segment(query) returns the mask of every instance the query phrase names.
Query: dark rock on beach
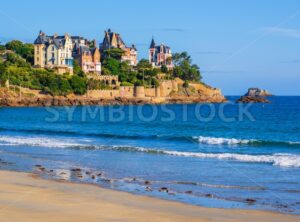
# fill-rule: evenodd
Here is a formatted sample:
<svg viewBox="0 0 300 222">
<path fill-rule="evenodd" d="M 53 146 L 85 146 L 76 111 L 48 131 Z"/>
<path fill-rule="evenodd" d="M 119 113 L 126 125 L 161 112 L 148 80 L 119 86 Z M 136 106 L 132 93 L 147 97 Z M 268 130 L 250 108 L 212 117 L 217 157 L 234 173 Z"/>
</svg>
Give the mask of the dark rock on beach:
<svg viewBox="0 0 300 222">
<path fill-rule="evenodd" d="M 169 191 L 167 187 L 161 187 L 159 190 L 159 192 L 167 192 L 168 194 Z"/>
<path fill-rule="evenodd" d="M 247 203 L 252 203 L 256 202 L 256 200 L 248 198 L 246 200 Z"/>
<path fill-rule="evenodd" d="M 212 198 L 214 196 L 211 194 L 206 194 L 205 197 Z"/>
<path fill-rule="evenodd" d="M 145 189 L 146 191 L 151 192 L 152 190 L 152 188 L 147 186 Z"/>
<path fill-rule="evenodd" d="M 81 172 L 81 169 L 79 168 L 75 168 L 70 170 L 73 172 Z"/>
</svg>

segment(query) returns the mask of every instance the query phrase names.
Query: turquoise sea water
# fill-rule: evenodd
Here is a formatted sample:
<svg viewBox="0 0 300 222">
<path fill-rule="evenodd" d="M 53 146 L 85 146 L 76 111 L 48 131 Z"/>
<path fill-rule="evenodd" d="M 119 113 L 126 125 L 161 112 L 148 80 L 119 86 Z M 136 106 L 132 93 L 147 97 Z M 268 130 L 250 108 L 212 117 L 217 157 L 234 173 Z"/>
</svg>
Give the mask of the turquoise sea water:
<svg viewBox="0 0 300 222">
<path fill-rule="evenodd" d="M 108 188 L 209 207 L 262 209 L 300 214 L 300 97 L 271 97 L 272 104 L 239 105 L 234 103 L 210 105 L 206 104 L 200 105 L 118 106 L 108 107 L 0 108 L 0 169 L 39 173 L 42 177 L 98 184 Z M 231 102 L 237 97 L 228 97 Z"/>
</svg>

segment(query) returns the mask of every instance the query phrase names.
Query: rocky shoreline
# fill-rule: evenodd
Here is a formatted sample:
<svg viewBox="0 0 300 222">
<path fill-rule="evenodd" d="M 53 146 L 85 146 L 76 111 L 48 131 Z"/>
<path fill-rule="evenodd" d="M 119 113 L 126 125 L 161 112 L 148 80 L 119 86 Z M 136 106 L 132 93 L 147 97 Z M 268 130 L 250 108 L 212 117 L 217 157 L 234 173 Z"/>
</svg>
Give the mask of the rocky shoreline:
<svg viewBox="0 0 300 222">
<path fill-rule="evenodd" d="M 37 107 L 60 106 L 87 106 L 92 105 L 90 106 L 105 105 L 133 105 L 156 104 L 181 104 L 204 103 L 222 103 L 228 101 L 222 96 L 216 96 L 211 98 L 205 97 L 171 97 L 160 99 L 133 98 L 117 97 L 113 99 L 107 99 L 99 98 L 101 99 L 83 98 L 57 97 L 35 98 L 0 98 L 0 107 Z"/>
<path fill-rule="evenodd" d="M 236 101 L 238 103 L 272 103 L 269 100 L 264 97 L 248 96 L 243 96 Z"/>
</svg>

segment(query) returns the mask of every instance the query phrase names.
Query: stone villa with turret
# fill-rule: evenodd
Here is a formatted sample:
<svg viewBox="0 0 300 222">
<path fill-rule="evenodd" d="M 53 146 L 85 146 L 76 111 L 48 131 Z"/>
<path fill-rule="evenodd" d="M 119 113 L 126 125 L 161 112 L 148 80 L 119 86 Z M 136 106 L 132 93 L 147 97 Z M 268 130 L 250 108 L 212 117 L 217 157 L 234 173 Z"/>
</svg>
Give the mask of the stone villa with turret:
<svg viewBox="0 0 300 222">
<path fill-rule="evenodd" d="M 47 68 L 54 69 L 58 74 L 69 73 L 73 74 L 73 64 L 75 60 L 83 71 L 85 73 L 96 73 L 101 74 L 101 64 L 100 60 L 102 55 L 106 50 L 118 48 L 122 50 L 121 62 L 128 62 L 129 65 L 133 66 L 137 66 L 138 62 L 137 55 L 138 57 L 138 52 L 135 46 L 128 47 L 123 40 L 120 34 L 113 32 L 109 29 L 105 33 L 103 41 L 98 48 L 95 40 L 91 41 L 79 36 L 71 36 L 67 34 L 60 36 L 56 34 L 52 36 L 47 35 L 41 31 L 34 42 L 34 66 L 38 68 Z M 163 44 L 157 45 L 153 39 L 152 39 L 149 50 L 149 63 L 155 68 L 160 68 L 163 64 L 169 69 L 173 69 L 172 54 L 170 47 Z"/>
<path fill-rule="evenodd" d="M 172 69 L 173 68 L 172 57 L 172 53 L 170 47 L 167 46 L 163 44 L 157 45 L 156 44 L 153 38 L 152 39 L 149 50 L 149 63 L 152 64 L 153 67 L 159 68 L 163 65 L 165 65 L 168 69 Z"/>
<path fill-rule="evenodd" d="M 132 66 L 136 66 L 138 62 L 137 60 L 137 56 L 138 54 L 135 45 L 133 45 L 130 47 L 126 46 L 126 45 L 121 37 L 121 35 L 117 33 L 113 32 L 109 29 L 107 30 L 109 31 L 105 31 L 105 35 L 103 41 L 103 42 L 100 46 L 101 51 L 102 53 L 106 51 L 105 50 L 116 48 L 123 50 L 124 54 L 121 57 L 121 61 L 123 62 L 127 62 Z"/>
<path fill-rule="evenodd" d="M 72 55 L 73 45 L 71 36 L 67 34 L 63 36 L 54 35 L 52 36 L 47 36 L 44 32 L 40 31 L 39 35 L 34 42 L 34 66 L 40 68 L 50 68 L 54 69 L 59 73 L 73 73 L 73 59 Z"/>
<path fill-rule="evenodd" d="M 54 69 L 57 73 L 61 74 L 66 73 L 73 73 L 73 63 L 75 59 L 85 73 L 101 73 L 100 53 L 95 42 L 93 47 L 89 47 L 92 43 L 82 37 L 78 36 L 70 36 L 68 33 L 63 36 L 59 36 L 56 34 L 52 36 L 47 36 L 44 32 L 40 31 L 39 35 L 34 42 L 34 66 L 38 68 L 47 68 Z"/>
<path fill-rule="evenodd" d="M 76 60 L 78 64 L 81 68 L 84 73 L 94 73 L 101 74 L 101 61 L 100 63 L 101 55 L 99 50 L 96 46 L 96 41 L 89 42 L 88 40 L 84 39 L 81 37 L 77 37 L 78 41 L 77 42 L 75 38 L 73 39 L 74 43 L 73 54 L 74 60 Z"/>
</svg>

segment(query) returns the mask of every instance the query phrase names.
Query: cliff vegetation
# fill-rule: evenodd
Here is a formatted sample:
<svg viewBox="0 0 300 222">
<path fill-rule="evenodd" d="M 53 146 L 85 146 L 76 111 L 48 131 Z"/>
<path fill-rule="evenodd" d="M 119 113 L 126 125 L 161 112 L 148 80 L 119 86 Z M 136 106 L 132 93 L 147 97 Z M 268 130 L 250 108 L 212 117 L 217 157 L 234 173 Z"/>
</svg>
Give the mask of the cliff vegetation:
<svg viewBox="0 0 300 222">
<path fill-rule="evenodd" d="M 53 96 L 62 95 L 67 95 L 73 93 L 77 95 L 82 95 L 86 93 L 88 89 L 110 89 L 110 87 L 98 81 L 92 79 L 88 79 L 76 62 L 74 64 L 74 75 L 66 74 L 60 75 L 51 70 L 33 68 L 34 49 L 32 44 L 23 43 L 20 41 L 14 40 L 4 45 L 0 45 L 0 77 L 1 85 L 9 84 L 31 89 L 36 90 L 40 90 Z M 160 85 L 159 81 L 165 79 L 171 80 L 177 77 L 184 81 L 184 85 L 187 89 L 191 82 L 201 82 L 201 74 L 198 66 L 192 63 L 191 57 L 186 52 L 173 54 L 174 69 L 169 71 L 165 65 L 158 69 L 152 67 L 148 60 L 142 59 L 136 67 L 132 67 L 125 62 L 121 62 L 120 58 L 123 52 L 121 49 L 111 49 L 104 52 L 102 59 L 102 74 L 107 75 L 117 75 L 122 86 L 137 86 L 156 87 Z"/>
</svg>

